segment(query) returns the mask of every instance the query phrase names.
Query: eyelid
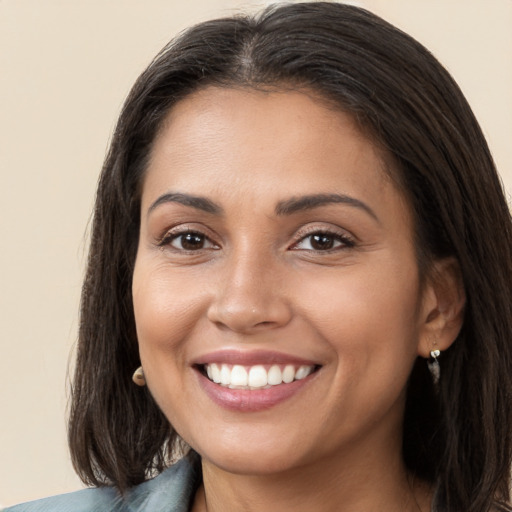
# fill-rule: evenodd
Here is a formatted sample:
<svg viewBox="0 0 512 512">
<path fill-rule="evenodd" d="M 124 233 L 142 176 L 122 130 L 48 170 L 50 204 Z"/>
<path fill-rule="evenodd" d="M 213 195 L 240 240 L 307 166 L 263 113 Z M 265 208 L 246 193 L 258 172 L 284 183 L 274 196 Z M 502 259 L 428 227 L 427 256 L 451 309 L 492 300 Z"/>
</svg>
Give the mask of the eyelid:
<svg viewBox="0 0 512 512">
<path fill-rule="evenodd" d="M 204 237 L 212 244 L 213 248 L 218 248 L 219 244 L 214 241 L 212 236 L 206 233 L 207 229 L 203 227 L 197 227 L 197 225 L 183 224 L 179 224 L 179 225 L 172 227 L 166 229 L 161 236 L 156 239 L 156 245 L 161 248 L 165 247 L 170 245 L 172 241 L 180 236 L 190 233 L 193 234 L 197 234 Z M 175 249 L 179 252 L 187 252 L 184 250 Z"/>
<path fill-rule="evenodd" d="M 327 253 L 347 248 L 353 247 L 356 243 L 355 237 L 346 231 L 340 228 L 331 226 L 330 227 L 318 225 L 309 225 L 311 226 L 306 226 L 298 230 L 294 236 L 294 241 L 290 247 L 293 250 L 301 250 L 299 249 L 294 249 L 298 244 L 308 237 L 317 234 L 322 234 L 338 238 L 342 243 L 342 245 L 325 251 L 318 251 L 310 250 L 316 252 L 323 252 Z M 302 249 L 306 251 L 311 249 Z"/>
</svg>

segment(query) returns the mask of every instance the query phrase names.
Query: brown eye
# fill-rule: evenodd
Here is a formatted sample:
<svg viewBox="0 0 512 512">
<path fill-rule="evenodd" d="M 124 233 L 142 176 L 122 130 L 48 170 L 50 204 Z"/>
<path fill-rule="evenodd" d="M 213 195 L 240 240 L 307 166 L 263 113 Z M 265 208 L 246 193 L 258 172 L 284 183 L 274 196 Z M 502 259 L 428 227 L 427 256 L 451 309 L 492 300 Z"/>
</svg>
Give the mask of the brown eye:
<svg viewBox="0 0 512 512">
<path fill-rule="evenodd" d="M 294 250 L 300 250 L 324 252 L 334 250 L 354 247 L 354 241 L 346 235 L 342 234 L 326 232 L 315 232 L 304 237 L 297 243 L 293 247 Z"/>
<path fill-rule="evenodd" d="M 215 245 L 204 235 L 200 233 L 194 232 L 187 232 L 173 236 L 171 242 L 170 240 L 170 245 L 176 249 L 180 250 L 191 251 L 199 250 L 207 248 L 211 248 Z"/>
<path fill-rule="evenodd" d="M 333 248 L 335 242 L 334 237 L 329 235 L 323 234 L 315 234 L 310 236 L 310 244 L 313 250 L 328 250 Z"/>
</svg>

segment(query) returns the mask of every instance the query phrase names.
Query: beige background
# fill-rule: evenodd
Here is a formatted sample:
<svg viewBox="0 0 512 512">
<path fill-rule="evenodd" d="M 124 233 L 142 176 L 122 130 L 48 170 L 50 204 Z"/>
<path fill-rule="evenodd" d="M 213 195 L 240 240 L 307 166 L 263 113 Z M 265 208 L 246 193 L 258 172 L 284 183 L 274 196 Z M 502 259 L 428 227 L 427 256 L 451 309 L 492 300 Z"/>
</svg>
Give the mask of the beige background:
<svg viewBox="0 0 512 512">
<path fill-rule="evenodd" d="M 67 390 L 67 368 L 75 342 L 80 285 L 85 259 L 86 233 L 96 181 L 113 125 L 123 100 L 136 77 L 152 57 L 174 34 L 192 23 L 243 8 L 252 10 L 266 3 L 230 0 L 0 0 L 0 170 L 1 174 L 0 249 L 0 359 L 1 363 L 0 396 L 0 504 L 6 505 L 81 487 L 71 468 L 66 448 L 65 417 Z M 461 85 L 480 120 L 508 190 L 512 192 L 512 0 L 364 0 L 356 3 L 376 12 L 418 38 L 446 65 Z"/>
</svg>

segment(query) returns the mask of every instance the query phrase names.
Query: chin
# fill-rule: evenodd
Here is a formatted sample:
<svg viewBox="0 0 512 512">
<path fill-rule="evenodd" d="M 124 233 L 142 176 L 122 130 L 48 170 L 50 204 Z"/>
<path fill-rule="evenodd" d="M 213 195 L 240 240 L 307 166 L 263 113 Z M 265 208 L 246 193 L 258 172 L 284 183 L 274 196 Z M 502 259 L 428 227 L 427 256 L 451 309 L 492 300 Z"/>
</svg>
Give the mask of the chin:
<svg viewBox="0 0 512 512">
<path fill-rule="evenodd" d="M 281 473 L 304 464 L 307 455 L 297 453 L 297 443 L 294 448 L 291 444 L 276 443 L 275 438 L 270 443 L 267 438 L 266 442 L 256 441 L 250 442 L 222 442 L 221 438 L 202 446 L 193 447 L 200 455 L 203 461 L 232 474 L 266 476 Z"/>
<path fill-rule="evenodd" d="M 283 455 L 271 455 L 267 453 L 263 453 L 259 450 L 255 450 L 250 453 L 233 455 L 232 453 L 225 456 L 219 456 L 210 458 L 206 457 L 201 457 L 204 461 L 211 464 L 224 471 L 232 474 L 258 476 L 267 476 L 274 475 L 285 472 L 295 467 L 294 461 Z"/>
</svg>

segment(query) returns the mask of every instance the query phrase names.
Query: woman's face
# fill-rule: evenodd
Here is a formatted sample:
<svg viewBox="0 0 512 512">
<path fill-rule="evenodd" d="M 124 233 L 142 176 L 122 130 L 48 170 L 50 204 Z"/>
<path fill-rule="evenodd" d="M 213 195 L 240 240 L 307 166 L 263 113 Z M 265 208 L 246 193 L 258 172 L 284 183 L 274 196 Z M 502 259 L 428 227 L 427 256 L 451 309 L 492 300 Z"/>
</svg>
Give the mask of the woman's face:
<svg viewBox="0 0 512 512">
<path fill-rule="evenodd" d="M 260 474 L 360 456 L 362 450 L 376 458 L 400 451 L 405 386 L 422 339 L 427 312 L 420 288 L 409 207 L 388 176 L 381 156 L 348 115 L 330 110 L 317 99 L 299 92 L 261 92 L 212 88 L 191 95 L 174 107 L 156 140 L 143 185 L 140 238 L 133 280 L 134 307 L 141 358 L 150 392 L 179 434 L 209 463 L 232 472 Z"/>
</svg>

